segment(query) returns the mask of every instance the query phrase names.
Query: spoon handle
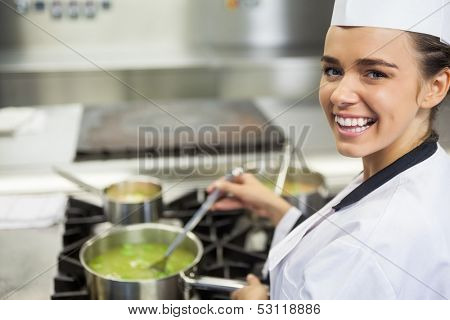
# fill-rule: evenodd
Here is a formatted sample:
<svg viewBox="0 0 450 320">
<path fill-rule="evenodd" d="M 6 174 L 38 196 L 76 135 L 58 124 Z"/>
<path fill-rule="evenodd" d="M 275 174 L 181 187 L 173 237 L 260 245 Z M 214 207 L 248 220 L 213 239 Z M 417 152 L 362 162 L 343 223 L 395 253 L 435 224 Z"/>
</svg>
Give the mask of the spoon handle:
<svg viewBox="0 0 450 320">
<path fill-rule="evenodd" d="M 72 183 L 76 184 L 80 187 L 89 192 L 100 196 L 103 197 L 103 191 L 91 185 L 86 183 L 78 178 L 72 174 L 58 167 L 54 166 L 53 169 L 56 173 L 67 180 L 72 182 Z"/>
<path fill-rule="evenodd" d="M 208 196 L 206 200 L 186 224 L 182 232 L 178 234 L 174 241 L 169 246 L 164 256 L 164 257 L 169 257 L 172 253 L 184 239 L 187 233 L 193 230 L 197 225 L 212 206 L 218 199 L 221 195 L 221 190 L 215 190 Z M 230 181 L 243 173 L 243 169 L 239 167 L 232 170 L 233 171 L 225 176 L 225 180 Z"/>
</svg>

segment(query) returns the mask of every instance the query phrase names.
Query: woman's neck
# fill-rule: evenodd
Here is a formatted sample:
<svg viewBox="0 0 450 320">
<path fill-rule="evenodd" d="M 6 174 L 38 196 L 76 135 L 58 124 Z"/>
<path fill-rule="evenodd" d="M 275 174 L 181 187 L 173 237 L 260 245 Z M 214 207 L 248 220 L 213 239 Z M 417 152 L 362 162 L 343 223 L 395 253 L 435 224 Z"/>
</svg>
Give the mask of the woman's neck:
<svg viewBox="0 0 450 320">
<path fill-rule="evenodd" d="M 417 132 L 413 132 L 410 129 L 411 134 L 406 133 L 400 137 L 387 147 L 369 155 L 363 158 L 364 177 L 364 181 L 368 179 L 372 176 L 415 148 L 424 142 L 430 134 L 431 130 L 420 130 Z"/>
</svg>

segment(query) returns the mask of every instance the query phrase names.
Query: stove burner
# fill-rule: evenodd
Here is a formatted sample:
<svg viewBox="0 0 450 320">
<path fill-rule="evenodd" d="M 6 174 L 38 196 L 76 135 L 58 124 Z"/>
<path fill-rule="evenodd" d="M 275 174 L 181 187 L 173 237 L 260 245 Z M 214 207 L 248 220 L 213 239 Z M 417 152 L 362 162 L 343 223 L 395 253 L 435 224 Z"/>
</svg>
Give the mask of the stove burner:
<svg viewBox="0 0 450 320">
<path fill-rule="evenodd" d="M 260 251 L 251 251 L 246 248 L 246 243 L 255 231 L 262 231 L 267 234 L 267 239 L 271 239 L 273 230 L 264 220 L 252 221 L 243 209 L 224 212 L 210 212 L 206 216 L 193 231 L 202 242 L 204 247 L 204 256 L 198 265 L 199 275 L 236 279 L 244 279 L 249 272 L 260 275 L 270 247 L 270 242 L 263 244 L 264 250 Z M 102 209 L 96 206 L 70 197 L 67 205 L 66 214 L 65 231 L 63 237 L 63 248 L 58 258 L 58 274 L 54 279 L 54 294 L 50 297 L 54 299 L 89 299 L 83 268 L 79 260 L 79 252 L 82 246 L 94 233 L 96 226 L 106 221 Z M 163 215 L 164 219 L 180 219 L 184 225 L 200 205 L 197 190 L 184 196 L 166 206 Z M 196 290 L 196 296 L 201 299 L 229 299 L 228 295 L 207 290 Z"/>
</svg>

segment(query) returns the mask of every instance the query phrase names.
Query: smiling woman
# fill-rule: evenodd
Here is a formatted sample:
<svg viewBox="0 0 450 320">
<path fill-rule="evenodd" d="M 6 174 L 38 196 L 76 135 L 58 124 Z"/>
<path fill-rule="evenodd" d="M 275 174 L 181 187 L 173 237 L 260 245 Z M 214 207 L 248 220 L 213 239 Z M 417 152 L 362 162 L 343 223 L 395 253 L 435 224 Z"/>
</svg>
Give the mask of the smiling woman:
<svg viewBox="0 0 450 320">
<path fill-rule="evenodd" d="M 450 73 L 448 66 L 449 54 L 446 55 L 447 65 L 433 72 L 425 72 L 430 59 L 426 54 L 417 50 L 417 44 L 409 33 L 391 29 L 367 27 L 350 27 L 332 26 L 327 35 L 322 63 L 323 69 L 320 91 L 320 100 L 335 137 L 338 151 L 347 156 L 364 158 L 365 179 L 371 176 L 423 142 L 430 134 L 430 124 L 431 112 L 447 95 Z M 446 48 L 448 54 L 448 45 L 441 45 Z M 425 62 L 420 56 L 425 56 Z M 445 56 L 445 51 L 440 53 Z"/>
<path fill-rule="evenodd" d="M 270 274 L 270 297 L 274 299 L 450 299 L 450 198 L 447 193 L 450 186 L 450 158 L 438 143 L 438 135 L 432 130 L 432 121 L 438 107 L 448 94 L 450 83 L 450 57 L 449 52 L 450 8 L 449 1 L 435 0 L 426 1 L 416 0 L 336 0 L 331 24 L 325 40 L 319 98 L 327 121 L 333 133 L 338 151 L 344 156 L 362 158 L 364 171 L 319 211 L 289 232 L 302 213 L 263 189 L 252 175 L 244 175 L 233 183 L 220 181 L 212 185 L 234 195 L 216 204 L 216 208 L 230 208 L 239 205 L 247 207 L 268 217 L 277 225 L 268 263 Z M 250 276 L 246 287 L 235 292 L 232 297 L 238 299 L 263 299 L 268 297 L 267 290 L 254 276 Z"/>
</svg>

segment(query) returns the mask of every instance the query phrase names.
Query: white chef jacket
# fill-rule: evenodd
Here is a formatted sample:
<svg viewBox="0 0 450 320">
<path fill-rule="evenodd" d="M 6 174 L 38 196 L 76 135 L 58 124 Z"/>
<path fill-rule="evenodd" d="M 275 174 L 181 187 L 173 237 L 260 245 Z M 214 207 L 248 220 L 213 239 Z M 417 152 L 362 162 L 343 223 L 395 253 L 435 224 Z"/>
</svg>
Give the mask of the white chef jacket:
<svg viewBox="0 0 450 320">
<path fill-rule="evenodd" d="M 330 202 L 283 238 L 278 231 L 278 243 L 271 249 L 268 260 L 270 275 L 270 299 L 450 299 L 450 158 L 438 143 L 432 142 L 435 150 L 423 150 L 423 144 L 398 160 L 396 165 L 389 166 L 364 182 L 362 175 L 356 178 Z M 279 227 L 286 229 L 300 214 L 297 209 L 291 209 L 280 222 Z M 343 204 L 340 200 L 355 197 L 360 200 L 335 210 L 334 206 Z M 420 157 L 425 158 L 408 168 L 408 162 Z M 385 180 L 376 188 L 370 187 L 374 180 Z M 326 220 L 320 221 L 324 215 L 330 215 Z"/>
</svg>

